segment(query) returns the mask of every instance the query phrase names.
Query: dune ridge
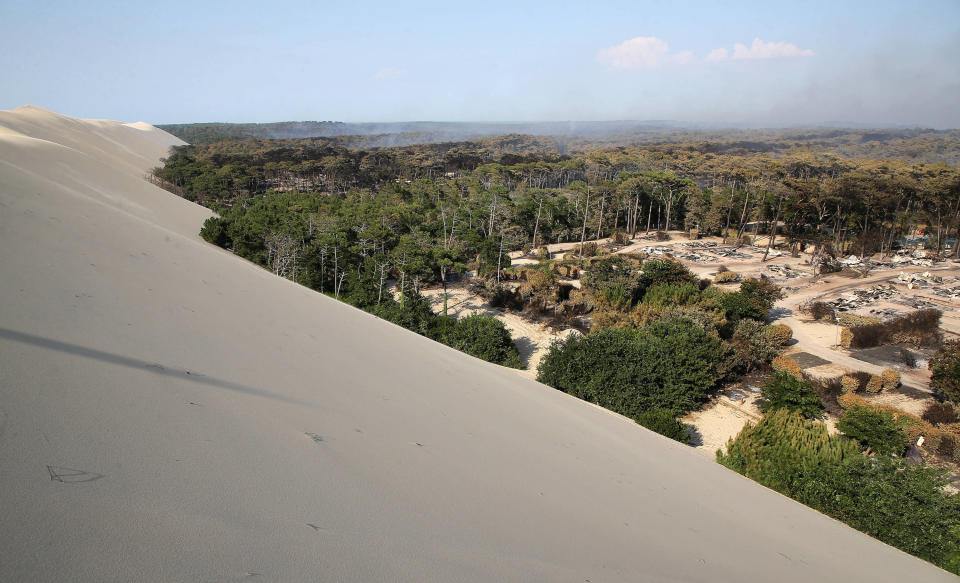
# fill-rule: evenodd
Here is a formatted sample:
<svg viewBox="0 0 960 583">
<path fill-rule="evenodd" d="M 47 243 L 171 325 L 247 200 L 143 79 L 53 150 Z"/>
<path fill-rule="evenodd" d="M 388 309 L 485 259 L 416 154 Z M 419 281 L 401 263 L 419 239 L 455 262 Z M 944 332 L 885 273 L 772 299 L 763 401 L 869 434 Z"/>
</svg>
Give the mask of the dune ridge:
<svg viewBox="0 0 960 583">
<path fill-rule="evenodd" d="M 0 580 L 61 581 L 517 581 L 840 581 L 955 580 L 951 575 L 774 493 L 642 427 L 497 366 L 482 362 L 271 274 L 200 240 L 196 233 L 210 212 L 147 183 L 142 176 L 179 140 L 147 124 L 75 119 L 33 107 L 0 112 L 0 523 Z"/>
</svg>

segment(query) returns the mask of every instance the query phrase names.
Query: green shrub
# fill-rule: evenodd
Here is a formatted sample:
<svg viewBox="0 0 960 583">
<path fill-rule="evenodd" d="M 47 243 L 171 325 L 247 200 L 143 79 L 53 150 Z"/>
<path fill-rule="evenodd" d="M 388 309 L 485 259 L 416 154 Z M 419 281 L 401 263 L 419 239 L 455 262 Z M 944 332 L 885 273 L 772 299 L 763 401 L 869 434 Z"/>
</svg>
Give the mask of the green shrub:
<svg viewBox="0 0 960 583">
<path fill-rule="evenodd" d="M 694 304 L 699 300 L 700 294 L 699 287 L 692 283 L 686 282 L 681 283 L 661 283 L 648 287 L 643 297 L 642 303 L 663 307 L 670 306 L 685 306 Z"/>
<path fill-rule="evenodd" d="M 784 297 L 782 289 L 764 276 L 759 279 L 749 278 L 741 282 L 740 293 L 743 295 L 757 307 L 763 314 L 760 319 L 765 319 L 776 302 Z"/>
<path fill-rule="evenodd" d="M 641 274 L 635 263 L 622 256 L 613 255 L 594 262 L 590 266 L 582 280 L 584 289 L 592 293 L 595 297 L 604 299 L 613 306 L 627 307 L 641 297 L 644 287 L 641 283 Z"/>
<path fill-rule="evenodd" d="M 731 323 L 735 323 L 743 319 L 752 319 L 761 321 L 766 318 L 767 312 L 760 308 L 756 302 L 746 295 L 740 292 L 734 292 L 732 293 L 726 293 L 719 297 L 719 308 L 724 314 L 727 320 Z"/>
<path fill-rule="evenodd" d="M 864 449 L 868 448 L 874 452 L 881 455 L 894 454 L 899 455 L 903 453 L 909 445 L 901 423 L 895 418 L 893 413 L 859 406 L 855 406 L 847 410 L 837 424 L 837 428 L 846 435 L 856 440 Z"/>
<path fill-rule="evenodd" d="M 655 432 L 685 444 L 690 440 L 685 425 L 677 419 L 674 413 L 670 411 L 661 409 L 654 409 L 642 413 L 637 416 L 636 421 L 642 426 Z"/>
<path fill-rule="evenodd" d="M 858 454 L 855 443 L 845 436 L 829 436 L 824 423 L 805 420 L 799 414 L 780 409 L 767 415 L 756 425 L 748 425 L 727 446 L 727 453 L 717 452 L 718 462 L 893 546 L 956 572 L 960 562 L 960 495 L 947 493 L 944 488 L 948 483 L 946 472 L 923 465 L 912 466 L 904 460 L 887 457 L 866 457 Z"/>
<path fill-rule="evenodd" d="M 960 495 L 945 493 L 943 488 L 948 482 L 944 471 L 924 465 L 913 466 L 900 459 L 853 456 L 841 463 L 823 465 L 811 468 L 794 481 L 792 488 L 797 500 L 897 548 L 960 574 L 960 512 Z"/>
<path fill-rule="evenodd" d="M 824 423 L 805 419 L 800 413 L 782 409 L 777 409 L 765 415 L 757 424 L 747 424 L 736 437 L 728 442 L 725 453 L 718 450 L 717 455 L 718 462 L 764 485 L 787 495 L 791 495 L 793 486 L 800 475 L 822 465 L 837 463 L 852 456 L 859 456 L 855 443 L 847 438 L 839 436 L 830 436 Z"/>
<path fill-rule="evenodd" d="M 219 217 L 209 217 L 204 223 L 200 233 L 201 237 L 208 242 L 223 247 L 227 247 L 229 242 L 223 220 Z"/>
<path fill-rule="evenodd" d="M 538 380 L 565 392 L 635 419 L 643 412 L 653 409 L 665 409 L 679 415 L 698 407 L 716 387 L 721 375 L 722 356 L 720 340 L 688 319 L 675 318 L 649 324 L 642 329 L 626 328 L 608 328 L 588 336 L 574 336 L 555 342 L 541 361 L 538 370 Z"/>
<path fill-rule="evenodd" d="M 937 395 L 955 403 L 960 403 L 960 340 L 946 341 L 929 361 L 929 368 L 932 372 L 931 385 Z"/>
<path fill-rule="evenodd" d="M 648 287 L 660 284 L 667 284 L 698 283 L 698 279 L 688 268 L 678 261 L 670 258 L 665 258 L 661 259 L 653 259 L 645 261 L 642 266 L 642 282 L 644 287 Z"/>
<path fill-rule="evenodd" d="M 436 332 L 442 317 L 432 311 L 430 300 L 415 292 L 409 291 L 404 294 L 403 302 L 395 301 L 390 298 L 378 305 L 371 307 L 369 311 L 374 315 L 417 333 L 431 338 L 435 340 L 439 340 Z"/>
<path fill-rule="evenodd" d="M 822 414 L 824 407 L 817 393 L 809 382 L 786 372 L 778 372 L 767 380 L 762 388 L 763 401 L 760 408 L 764 413 L 782 408 L 799 413 L 807 418 L 817 418 Z"/>
<path fill-rule="evenodd" d="M 779 345 L 770 338 L 766 331 L 766 327 L 758 321 L 746 319 L 738 323 L 730 343 L 736 356 L 738 368 L 744 372 L 748 372 L 768 364 L 776 357 L 779 351 Z"/>
<path fill-rule="evenodd" d="M 442 334 L 441 341 L 446 344 L 461 351 L 487 361 L 515 368 L 522 368 L 523 366 L 519 353 L 512 340 L 511 335 L 502 322 L 492 316 L 479 314 L 473 314 L 460 320 L 453 326 Z"/>
</svg>

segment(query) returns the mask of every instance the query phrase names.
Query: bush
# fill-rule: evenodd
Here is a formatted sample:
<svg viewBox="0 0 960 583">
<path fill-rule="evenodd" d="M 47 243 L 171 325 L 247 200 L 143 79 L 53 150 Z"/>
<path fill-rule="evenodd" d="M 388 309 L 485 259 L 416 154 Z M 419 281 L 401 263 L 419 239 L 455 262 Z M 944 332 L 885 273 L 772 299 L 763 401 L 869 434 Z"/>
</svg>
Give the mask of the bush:
<svg viewBox="0 0 960 583">
<path fill-rule="evenodd" d="M 538 380 L 565 392 L 635 419 L 643 412 L 653 409 L 665 409 L 679 415 L 695 408 L 704 402 L 715 388 L 721 375 L 722 354 L 720 341 L 688 319 L 675 318 L 654 323 L 641 329 L 625 328 L 609 328 L 585 337 L 575 336 L 554 343 L 539 365 Z"/>
<path fill-rule="evenodd" d="M 630 237 L 628 233 L 622 232 L 615 232 L 612 236 L 612 240 L 615 244 L 620 245 L 626 245 L 630 243 Z"/>
<path fill-rule="evenodd" d="M 635 263 L 622 256 L 613 255 L 602 259 L 591 264 L 583 279 L 583 288 L 592 293 L 595 298 L 605 302 L 619 309 L 627 308 L 641 296 L 645 288 L 641 283 L 641 274 Z"/>
<path fill-rule="evenodd" d="M 700 291 L 698 286 L 688 282 L 681 283 L 659 283 L 647 288 L 642 301 L 645 304 L 654 305 L 663 307 L 670 306 L 684 306 L 697 303 L 700 297 Z"/>
<path fill-rule="evenodd" d="M 946 493 L 944 488 L 948 483 L 946 472 L 923 465 L 913 466 L 904 461 L 886 457 L 870 458 L 859 455 L 855 443 L 845 436 L 829 436 L 824 423 L 805 420 L 801 415 L 781 409 L 767 415 L 756 425 L 749 424 L 727 444 L 727 452 L 716 452 L 720 463 L 738 472 L 893 546 L 939 565 L 955 569 L 960 564 L 960 495 Z"/>
<path fill-rule="evenodd" d="M 891 406 L 872 403 L 859 395 L 851 394 L 842 394 L 837 399 L 838 404 L 844 409 L 851 409 L 857 406 L 891 414 L 900 422 L 909 443 L 916 443 L 920 437 L 924 437 L 923 449 L 929 452 L 938 454 L 955 463 L 960 463 L 960 448 L 950 448 L 960 437 L 960 425 L 948 424 L 938 427 L 922 419 Z"/>
<path fill-rule="evenodd" d="M 876 538 L 886 543 L 959 574 L 960 540 L 960 497 L 946 493 L 943 488 L 947 483 L 945 472 L 925 465 L 912 466 L 903 460 L 854 456 L 838 464 L 825 464 L 809 469 L 791 485 L 797 500 Z"/>
<path fill-rule="evenodd" d="M 865 387 L 865 392 L 875 394 L 881 392 L 883 388 L 883 381 L 879 375 L 871 375 L 871 376 Z"/>
<path fill-rule="evenodd" d="M 764 413 L 783 408 L 794 412 L 798 412 L 807 418 L 816 418 L 822 415 L 824 408 L 823 404 L 811 384 L 807 381 L 785 372 L 778 372 L 767 380 L 762 388 L 763 401 L 760 407 Z"/>
<path fill-rule="evenodd" d="M 843 314 L 839 318 L 840 324 L 848 328 L 849 332 L 843 331 L 846 336 L 844 345 L 853 348 L 864 348 L 893 343 L 909 343 L 919 346 L 934 345 L 940 342 L 939 324 L 942 312 L 936 309 L 923 309 L 883 322 L 875 318 Z"/>
<path fill-rule="evenodd" d="M 731 271 L 722 271 L 715 276 L 714 281 L 717 283 L 725 283 L 736 282 L 740 280 L 740 276 L 738 273 Z"/>
<path fill-rule="evenodd" d="M 698 279 L 688 268 L 678 261 L 670 258 L 665 258 L 661 259 L 653 259 L 644 262 L 641 269 L 642 273 L 643 286 L 648 287 L 660 284 L 678 284 L 687 283 L 698 284 Z"/>
<path fill-rule="evenodd" d="M 762 312 L 765 319 L 770 310 L 778 300 L 784 297 L 782 289 L 764 276 L 759 279 L 749 278 L 741 282 L 740 293 L 756 305 Z"/>
<path fill-rule="evenodd" d="M 848 458 L 859 456 L 855 443 L 847 438 L 840 436 L 830 436 L 824 423 L 805 419 L 799 412 L 793 412 L 786 409 L 776 409 L 762 418 L 757 424 L 747 424 L 734 439 L 728 441 L 725 453 L 718 450 L 717 455 L 718 462 L 768 487 L 788 495 L 793 494 L 793 485 L 801 475 L 819 466 L 838 463 Z"/>
<path fill-rule="evenodd" d="M 960 340 L 946 341 L 929 361 L 929 368 L 932 372 L 931 387 L 939 397 L 960 404 Z"/>
<path fill-rule="evenodd" d="M 585 242 L 582 246 L 578 246 L 577 250 L 580 255 L 584 257 L 592 257 L 596 255 L 598 250 L 598 246 L 596 242 Z"/>
<path fill-rule="evenodd" d="M 803 369 L 792 359 L 788 356 L 782 355 L 773 359 L 771 363 L 772 367 L 775 371 L 787 373 L 798 378 L 803 378 Z"/>
<path fill-rule="evenodd" d="M 689 437 L 685 425 L 677 419 L 675 415 L 671 411 L 660 409 L 655 409 L 641 413 L 637 417 L 637 422 L 646 428 L 684 444 L 689 443 Z"/>
<path fill-rule="evenodd" d="M 440 340 L 445 344 L 466 353 L 487 361 L 514 368 L 523 368 L 523 364 L 518 351 L 512 340 L 511 335 L 502 322 L 492 316 L 479 314 L 474 314 L 457 321 L 455 325 L 442 333 Z"/>
<path fill-rule="evenodd" d="M 764 325 L 754 320 L 742 320 L 737 325 L 731 340 L 731 346 L 734 351 L 738 366 L 743 372 L 749 372 L 770 363 L 777 355 L 779 351 L 779 345 L 770 338 Z"/>
<path fill-rule="evenodd" d="M 837 314 L 836 318 L 840 326 L 852 328 L 855 327 L 861 327 L 879 325 L 881 321 L 877 318 L 841 312 Z"/>
<path fill-rule="evenodd" d="M 835 315 L 835 309 L 825 302 L 821 301 L 815 301 L 807 304 L 801 308 L 801 312 L 806 314 L 815 320 L 833 320 Z"/>
<path fill-rule="evenodd" d="M 778 346 L 785 346 L 792 340 L 793 336 L 792 330 L 789 326 L 782 324 L 773 324 L 765 328 L 765 333 L 770 340 Z"/>
<path fill-rule="evenodd" d="M 880 378 L 882 386 L 882 390 L 886 391 L 894 389 L 900 386 L 901 380 L 901 374 L 894 369 L 886 368 L 881 373 Z"/>
<path fill-rule="evenodd" d="M 854 439 L 862 445 L 864 449 L 869 449 L 880 455 L 894 454 L 899 455 L 905 451 L 909 444 L 901 424 L 893 413 L 860 406 L 855 406 L 846 411 L 837 424 L 837 428 L 846 435 Z"/>
<path fill-rule="evenodd" d="M 733 324 L 743 319 L 752 319 L 761 321 L 766 318 L 767 312 L 762 309 L 751 298 L 740 292 L 735 292 L 731 293 L 725 293 L 719 297 L 719 307 L 729 322 Z"/>
<path fill-rule="evenodd" d="M 917 360 L 915 354 L 904 348 L 900 350 L 900 355 L 903 362 L 906 367 L 913 369 L 917 367 Z"/>
<path fill-rule="evenodd" d="M 850 348 L 853 342 L 854 338 L 853 331 L 849 328 L 842 328 L 841 332 L 840 337 L 839 345 L 845 348 Z"/>
<path fill-rule="evenodd" d="M 229 239 L 226 230 L 224 221 L 219 217 L 209 217 L 204 223 L 200 233 L 201 237 L 208 242 L 221 247 L 227 247 L 229 243 Z"/>
<path fill-rule="evenodd" d="M 841 391 L 843 394 L 859 392 L 863 387 L 861 381 L 857 378 L 848 374 L 841 377 Z"/>
<path fill-rule="evenodd" d="M 925 409 L 921 417 L 923 420 L 935 425 L 948 424 L 960 422 L 960 414 L 955 406 L 949 402 L 939 402 L 933 401 Z"/>
</svg>

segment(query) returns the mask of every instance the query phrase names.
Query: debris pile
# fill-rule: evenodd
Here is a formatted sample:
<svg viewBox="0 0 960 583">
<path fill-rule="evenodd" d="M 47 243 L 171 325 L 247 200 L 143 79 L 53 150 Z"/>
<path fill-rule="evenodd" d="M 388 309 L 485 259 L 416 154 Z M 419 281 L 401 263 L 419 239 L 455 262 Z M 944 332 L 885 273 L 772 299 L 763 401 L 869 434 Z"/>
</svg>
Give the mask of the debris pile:
<svg viewBox="0 0 960 583">
<path fill-rule="evenodd" d="M 717 258 L 711 255 L 694 252 L 692 253 L 680 253 L 676 254 L 677 257 L 688 261 L 699 263 L 711 263 L 719 261 Z"/>
<path fill-rule="evenodd" d="M 946 298 L 951 299 L 955 299 L 960 297 L 960 285 L 952 287 L 938 286 L 930 290 L 934 294 Z"/>
<path fill-rule="evenodd" d="M 673 254 L 674 250 L 673 248 L 664 246 L 647 246 L 640 249 L 639 252 L 644 254 L 651 255 L 655 255 L 659 256 L 662 255 Z"/>
<path fill-rule="evenodd" d="M 809 276 L 809 274 L 803 271 L 799 271 L 792 268 L 788 265 L 774 265 L 776 264 L 767 266 L 767 270 L 771 273 L 771 277 L 778 279 L 790 279 Z"/>
<path fill-rule="evenodd" d="M 932 274 L 929 271 L 918 274 L 915 273 L 907 274 L 901 271 L 896 281 L 898 281 L 906 284 L 907 288 L 911 290 L 915 288 L 925 288 L 943 283 L 943 278 Z"/>
<path fill-rule="evenodd" d="M 901 297 L 901 293 L 895 286 L 887 284 L 879 284 L 870 288 L 864 289 L 857 289 L 845 293 L 835 300 L 826 303 L 832 307 L 837 311 L 844 312 L 861 308 L 872 304 L 878 301 L 887 300 L 894 301 Z"/>
<path fill-rule="evenodd" d="M 927 252 L 922 250 L 916 250 L 912 252 L 908 252 L 904 250 L 899 250 L 895 256 L 891 257 L 891 262 L 895 264 L 908 264 L 923 266 L 933 266 L 933 258 L 929 256 Z"/>
<path fill-rule="evenodd" d="M 738 251 L 732 248 L 717 248 L 711 251 L 724 258 L 731 259 L 751 259 L 753 255 Z"/>
</svg>

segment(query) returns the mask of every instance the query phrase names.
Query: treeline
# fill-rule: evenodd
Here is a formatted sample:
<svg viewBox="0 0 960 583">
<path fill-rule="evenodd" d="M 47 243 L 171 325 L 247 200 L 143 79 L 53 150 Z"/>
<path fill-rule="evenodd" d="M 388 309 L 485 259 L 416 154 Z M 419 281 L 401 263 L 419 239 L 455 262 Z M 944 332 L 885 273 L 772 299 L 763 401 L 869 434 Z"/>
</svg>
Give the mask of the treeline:
<svg viewBox="0 0 960 583">
<path fill-rule="evenodd" d="M 531 247 L 547 243 L 608 236 L 621 230 L 630 233 L 684 229 L 704 235 L 725 235 L 731 240 L 749 242 L 761 236 L 796 253 L 810 245 L 829 254 L 889 253 L 905 239 L 921 235 L 926 246 L 942 253 L 960 230 L 960 171 L 944 164 L 912 164 L 896 161 L 845 160 L 827 156 L 768 157 L 761 155 L 719 155 L 675 145 L 594 152 L 570 158 L 550 153 L 546 144 L 524 136 L 506 136 L 494 140 L 357 151 L 310 140 L 278 141 L 233 141 L 178 149 L 155 174 L 156 180 L 185 197 L 218 208 L 272 192 L 296 192 L 324 196 L 375 198 L 407 193 L 412 200 L 430 196 L 452 221 L 452 229 L 473 228 L 476 206 L 488 206 L 494 216 L 485 232 L 518 229 Z"/>
<path fill-rule="evenodd" d="M 333 143 L 350 148 L 378 148 L 418 144 L 473 141 L 504 135 L 538 136 L 552 144 L 552 154 L 580 153 L 626 147 L 672 145 L 704 153 L 742 155 L 759 153 L 777 157 L 830 154 L 846 158 L 893 159 L 929 163 L 943 162 L 954 165 L 960 163 L 960 130 L 827 128 L 821 129 L 698 129 L 646 122 L 488 123 L 427 122 L 389 123 L 355 123 L 306 121 L 256 124 L 226 123 L 169 124 L 157 126 L 192 144 L 205 144 L 234 139 L 254 139 L 339 138 Z"/>
</svg>

